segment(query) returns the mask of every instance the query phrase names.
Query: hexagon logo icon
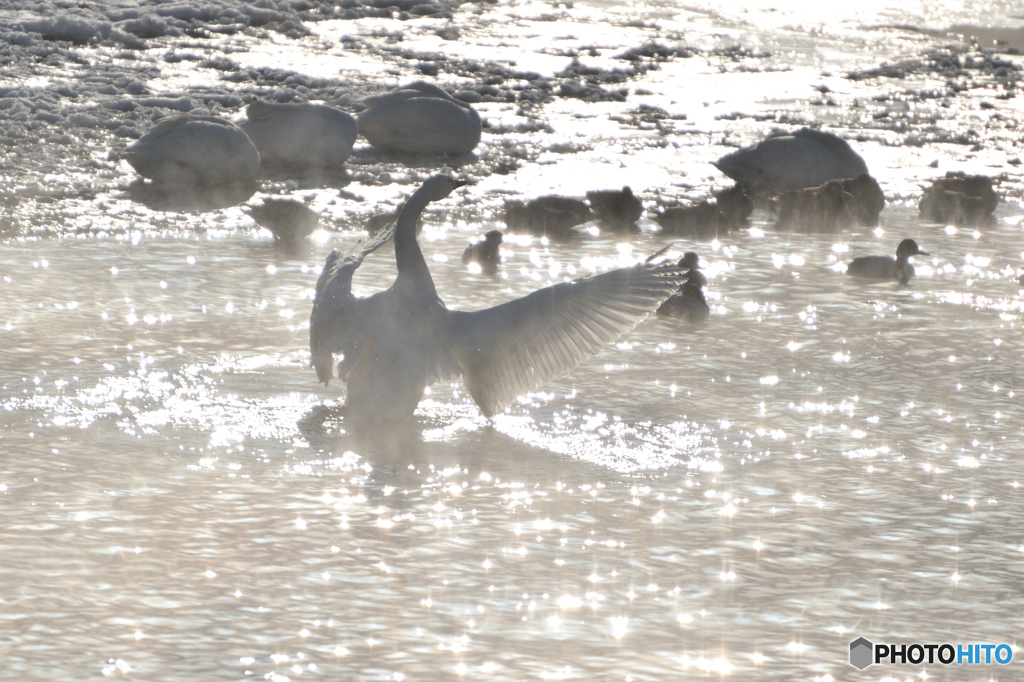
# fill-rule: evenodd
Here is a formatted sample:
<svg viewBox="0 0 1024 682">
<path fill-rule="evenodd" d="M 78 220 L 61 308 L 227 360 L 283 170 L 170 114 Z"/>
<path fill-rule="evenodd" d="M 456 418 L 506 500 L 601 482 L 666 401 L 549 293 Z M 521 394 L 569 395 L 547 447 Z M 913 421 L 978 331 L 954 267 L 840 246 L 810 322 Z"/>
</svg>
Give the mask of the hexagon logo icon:
<svg viewBox="0 0 1024 682">
<path fill-rule="evenodd" d="M 850 664 L 862 671 L 873 663 L 873 644 L 864 637 L 860 637 L 850 643 L 850 656 L 849 660 Z"/>
</svg>

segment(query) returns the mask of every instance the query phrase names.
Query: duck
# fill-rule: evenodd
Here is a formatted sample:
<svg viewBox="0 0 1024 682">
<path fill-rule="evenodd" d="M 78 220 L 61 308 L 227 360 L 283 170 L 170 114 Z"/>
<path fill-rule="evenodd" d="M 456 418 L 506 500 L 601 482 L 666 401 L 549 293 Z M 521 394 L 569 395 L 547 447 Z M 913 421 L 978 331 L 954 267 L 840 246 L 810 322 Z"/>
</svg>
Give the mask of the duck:
<svg viewBox="0 0 1024 682">
<path fill-rule="evenodd" d="M 772 209 L 777 215 L 775 229 L 781 231 L 790 231 L 806 233 L 837 233 L 852 226 L 854 222 L 854 214 L 851 206 L 854 201 L 853 196 L 846 192 L 838 181 L 830 181 L 817 187 L 783 191 L 773 200 Z"/>
<path fill-rule="evenodd" d="M 773 202 L 772 208 L 778 217 L 775 227 L 779 230 L 809 233 L 835 233 L 856 225 L 876 226 L 885 203 L 884 195 L 877 181 L 867 173 L 853 178 L 831 180 L 817 187 L 781 191 Z"/>
<path fill-rule="evenodd" d="M 526 202 L 518 200 L 511 200 L 505 202 L 505 221 L 511 233 L 525 233 L 562 241 L 569 239 L 578 234 L 572 227 L 591 221 L 596 217 L 586 202 L 575 198 L 556 195 L 545 195 Z"/>
<path fill-rule="evenodd" d="M 292 168 L 341 168 L 351 154 L 358 132 L 356 121 L 351 115 L 328 105 L 311 103 L 279 103 L 259 100 L 246 107 L 247 120 L 239 124 L 258 150 L 263 165 L 274 165 Z"/>
<path fill-rule="evenodd" d="M 703 289 L 707 284 L 706 277 L 699 270 L 699 255 L 693 251 L 685 253 L 678 263 L 678 267 L 687 269 L 686 278 L 678 292 L 669 298 L 660 305 L 656 312 L 659 318 L 680 320 L 693 325 L 701 325 L 706 322 L 710 315 L 710 308 L 706 300 Z"/>
<path fill-rule="evenodd" d="M 707 282 L 706 278 L 702 272 L 700 272 L 699 255 L 695 252 L 689 251 L 684 253 L 678 262 L 677 266 L 682 269 L 686 270 L 687 281 L 695 283 L 701 287 L 707 286 Z"/>
<path fill-rule="evenodd" d="M 916 255 L 930 255 L 919 247 L 915 240 L 908 238 L 902 240 L 897 246 L 896 257 L 886 256 L 864 256 L 853 259 L 847 266 L 847 274 L 860 279 L 879 281 L 888 281 L 895 280 L 906 286 L 915 273 L 913 265 L 909 263 L 909 257 Z"/>
<path fill-rule="evenodd" d="M 933 184 L 924 194 L 919 205 L 921 219 L 938 223 L 963 227 L 979 227 L 990 223 L 999 199 L 992 185 L 992 179 L 986 176 L 978 175 L 969 176 L 961 172 L 947 172 L 945 177 L 934 180 Z"/>
<path fill-rule="evenodd" d="M 745 225 L 749 216 L 753 210 L 753 200 L 740 185 L 736 183 L 733 187 L 713 194 L 714 201 L 705 200 L 698 204 L 666 208 L 653 216 L 653 220 L 662 227 L 662 233 L 666 235 L 683 236 L 700 240 L 710 240 L 715 239 Z"/>
<path fill-rule="evenodd" d="M 499 249 L 503 241 L 503 234 L 498 230 L 489 230 L 482 239 L 478 240 L 465 249 L 461 260 L 463 264 L 475 263 L 480 267 L 482 272 L 486 274 L 495 274 L 501 261 Z"/>
<path fill-rule="evenodd" d="M 247 185 L 253 183 L 261 163 L 259 152 L 242 129 L 228 120 L 213 116 L 181 114 L 163 119 L 136 141 L 127 147 L 121 156 L 142 176 L 160 185 L 187 186 L 204 185 Z"/>
<path fill-rule="evenodd" d="M 246 211 L 257 223 L 271 232 L 277 244 L 287 247 L 296 248 L 301 244 L 303 239 L 317 230 L 320 224 L 320 215 L 308 207 L 305 203 L 290 199 L 268 198 L 263 200 L 262 205 L 246 207 Z"/>
<path fill-rule="evenodd" d="M 622 230 L 630 230 L 635 229 L 635 223 L 643 214 L 643 204 L 634 194 L 629 186 L 625 186 L 620 190 L 596 190 L 587 192 L 586 197 L 602 225 L 609 229 Z"/>
<path fill-rule="evenodd" d="M 879 217 L 886 204 L 885 196 L 878 181 L 869 174 L 864 173 L 855 177 L 836 180 L 853 200 L 850 205 L 854 220 L 856 225 L 874 227 L 879 224 Z"/>
<path fill-rule="evenodd" d="M 482 121 L 479 115 L 470 105 L 455 98 L 438 86 L 420 80 L 388 93 L 364 98 L 360 103 L 365 107 L 356 120 L 359 133 L 374 147 L 388 151 L 419 155 L 460 155 L 470 153 L 481 140 Z"/>
<path fill-rule="evenodd" d="M 806 128 L 791 133 L 772 135 L 757 144 L 726 155 L 714 162 L 714 166 L 754 195 L 767 195 L 786 190 L 795 190 L 819 186 L 830 180 L 856 177 L 868 173 L 867 165 L 845 140 L 832 133 Z"/>
<path fill-rule="evenodd" d="M 727 214 L 720 210 L 717 205 L 706 200 L 698 204 L 687 206 L 679 206 L 667 208 L 655 214 L 652 219 L 662 228 L 662 234 L 669 236 L 684 237 L 704 241 L 709 241 L 720 237 L 730 231 L 730 220 Z"/>
<path fill-rule="evenodd" d="M 687 281 L 681 286 L 678 292 L 662 303 L 657 310 L 658 317 L 662 319 L 673 319 L 697 326 L 704 325 L 710 316 L 710 308 L 701 287 L 695 283 Z"/>
<path fill-rule="evenodd" d="M 517 397 L 574 368 L 636 326 L 676 290 L 685 276 L 675 265 L 626 267 L 543 288 L 523 297 L 479 311 L 451 311 L 440 298 L 415 235 L 415 226 L 428 203 L 443 200 L 464 183 L 444 174 L 429 177 L 406 201 L 396 222 L 343 254 L 336 249 L 329 255 L 317 281 L 310 319 L 311 365 L 325 386 L 333 379 L 334 354 L 339 354 L 338 375 L 348 386 L 342 416 L 351 424 L 410 422 L 426 387 L 440 380 L 462 379 L 464 386 L 485 417 L 492 417 Z M 367 297 L 356 297 L 352 291 L 352 277 L 365 258 L 393 237 L 397 276 L 390 288 Z"/>
<path fill-rule="evenodd" d="M 754 200 L 741 184 L 737 183 L 731 187 L 713 193 L 713 197 L 718 208 L 727 217 L 730 229 L 738 229 L 746 225 L 754 207 Z"/>
</svg>

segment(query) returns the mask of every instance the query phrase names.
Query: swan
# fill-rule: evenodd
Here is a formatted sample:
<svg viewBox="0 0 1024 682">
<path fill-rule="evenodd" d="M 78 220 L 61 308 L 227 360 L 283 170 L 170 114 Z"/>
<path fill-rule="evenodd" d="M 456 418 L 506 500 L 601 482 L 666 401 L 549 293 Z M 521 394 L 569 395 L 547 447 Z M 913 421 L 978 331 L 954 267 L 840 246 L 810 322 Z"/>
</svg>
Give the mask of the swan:
<svg viewBox="0 0 1024 682">
<path fill-rule="evenodd" d="M 259 100 L 249 105 L 246 110 L 247 120 L 240 125 L 258 150 L 264 165 L 276 165 L 294 168 L 340 168 L 350 155 L 358 133 L 356 120 L 350 115 L 328 105 L 308 103 L 277 103 Z"/>
<path fill-rule="evenodd" d="M 360 102 L 366 107 L 357 118 L 358 131 L 375 147 L 391 151 L 424 155 L 459 155 L 472 151 L 481 140 L 482 122 L 478 114 L 470 105 L 455 98 L 439 87 L 419 81 L 388 93 L 365 98 Z"/>
<path fill-rule="evenodd" d="M 768 194 L 786 190 L 796 190 L 821 185 L 830 180 L 856 177 L 869 172 L 864 160 L 841 138 L 831 133 L 805 128 L 792 133 L 771 136 L 756 145 L 730 153 L 712 164 L 753 194 Z"/>
<path fill-rule="evenodd" d="M 903 285 L 908 284 L 910 278 L 914 276 L 915 272 L 913 265 L 909 263 L 909 257 L 916 255 L 930 255 L 921 249 L 914 240 L 909 238 L 901 241 L 897 247 L 896 258 L 889 256 L 864 256 L 853 259 L 847 266 L 847 274 L 860 279 L 880 281 L 897 280 Z"/>
<path fill-rule="evenodd" d="M 259 152 L 242 129 L 229 121 L 218 117 L 183 114 L 163 119 L 144 135 L 126 148 L 122 156 L 139 174 L 159 184 L 170 185 L 227 185 L 252 183 L 260 166 Z"/>
<path fill-rule="evenodd" d="M 685 276 L 675 265 L 652 267 L 637 265 L 551 286 L 491 308 L 470 312 L 448 310 L 439 296 L 415 236 L 415 224 L 428 203 L 446 198 L 461 183 L 444 174 L 430 177 L 406 202 L 396 223 L 356 246 L 350 253 L 331 252 L 318 279 L 310 320 L 311 363 L 322 383 L 329 384 L 333 373 L 333 353 L 342 354 L 337 373 L 348 385 L 344 416 L 355 423 L 409 421 L 427 386 L 439 380 L 462 377 L 465 388 L 487 418 L 519 396 L 568 371 L 633 328 L 677 289 Z M 352 276 L 365 258 L 393 237 L 398 276 L 390 288 L 364 299 L 352 295 Z"/>
<path fill-rule="evenodd" d="M 497 230 L 490 230 L 481 239 L 467 247 L 462 256 L 461 260 L 463 264 L 476 263 L 484 274 L 496 274 L 501 260 L 499 249 L 503 241 L 503 234 Z"/>
</svg>

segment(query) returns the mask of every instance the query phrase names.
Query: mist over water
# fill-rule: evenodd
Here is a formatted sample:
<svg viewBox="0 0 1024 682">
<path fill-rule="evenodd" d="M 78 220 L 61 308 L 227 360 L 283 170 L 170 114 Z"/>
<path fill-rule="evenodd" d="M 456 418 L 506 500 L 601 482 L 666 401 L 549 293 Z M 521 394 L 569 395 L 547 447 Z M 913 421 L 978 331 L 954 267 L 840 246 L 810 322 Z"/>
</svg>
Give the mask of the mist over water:
<svg viewBox="0 0 1024 682">
<path fill-rule="evenodd" d="M 0 650 L 6 675 L 22 680 L 146 679 L 586 680 L 746 679 L 1015 679 L 1016 666 L 876 666 L 859 673 L 847 663 L 849 641 L 1011 644 L 1016 649 L 1024 603 L 1022 313 L 1021 56 L 1019 6 L 990 2 L 888 4 L 757 3 L 723 9 L 714 3 L 432 3 L 431 11 L 372 3 L 162 6 L 0 4 L 0 294 Z M 819 124 L 851 141 L 888 196 L 880 226 L 827 235 L 779 233 L 767 208 L 757 208 L 748 227 L 715 242 L 673 242 L 702 256 L 712 314 L 704 329 L 652 318 L 574 370 L 485 421 L 460 384 L 432 386 L 409 429 L 354 433 L 339 414 L 345 385 L 319 386 L 309 365 L 308 320 L 316 278 L 331 248 L 348 249 L 364 236 L 364 219 L 398 204 L 445 163 L 472 183 L 429 209 L 420 241 L 441 296 L 451 309 L 478 310 L 570 278 L 634 263 L 672 242 L 647 218 L 632 236 L 596 230 L 566 244 L 507 237 L 498 276 L 471 273 L 459 260 L 470 239 L 503 225 L 503 200 L 631 186 L 647 208 L 698 201 L 731 184 L 710 162 L 771 132 Z M 241 208 L 247 196 L 175 196 L 151 192 L 118 155 L 157 119 L 180 110 L 238 119 L 250 101 L 290 93 L 354 112 L 357 99 L 419 78 L 479 95 L 484 138 L 473 154 L 453 159 L 395 157 L 358 142 L 345 170 L 320 173 L 264 172 L 253 200 L 287 195 L 320 212 L 324 229 L 299 253 L 284 252 Z M 932 179 L 955 170 L 994 176 L 1002 199 L 992 224 L 974 229 L 921 222 L 916 205 Z M 855 283 L 841 265 L 859 255 L 892 253 L 905 236 L 923 246 L 910 286 Z M 353 283 L 360 296 L 387 288 L 395 277 L 393 250 L 387 246 L 365 260 Z"/>
</svg>

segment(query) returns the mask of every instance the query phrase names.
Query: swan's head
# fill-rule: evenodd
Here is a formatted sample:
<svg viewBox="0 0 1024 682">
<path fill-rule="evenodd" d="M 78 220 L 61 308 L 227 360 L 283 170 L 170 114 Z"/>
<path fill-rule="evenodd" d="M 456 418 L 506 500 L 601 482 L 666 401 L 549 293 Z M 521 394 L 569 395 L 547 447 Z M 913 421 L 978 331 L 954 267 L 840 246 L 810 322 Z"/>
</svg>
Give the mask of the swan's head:
<svg viewBox="0 0 1024 682">
<path fill-rule="evenodd" d="M 435 175 L 430 178 L 422 185 L 421 190 L 427 193 L 429 202 L 438 201 L 447 197 L 456 189 L 465 185 L 466 181 L 457 180 L 447 175 Z"/>
</svg>

